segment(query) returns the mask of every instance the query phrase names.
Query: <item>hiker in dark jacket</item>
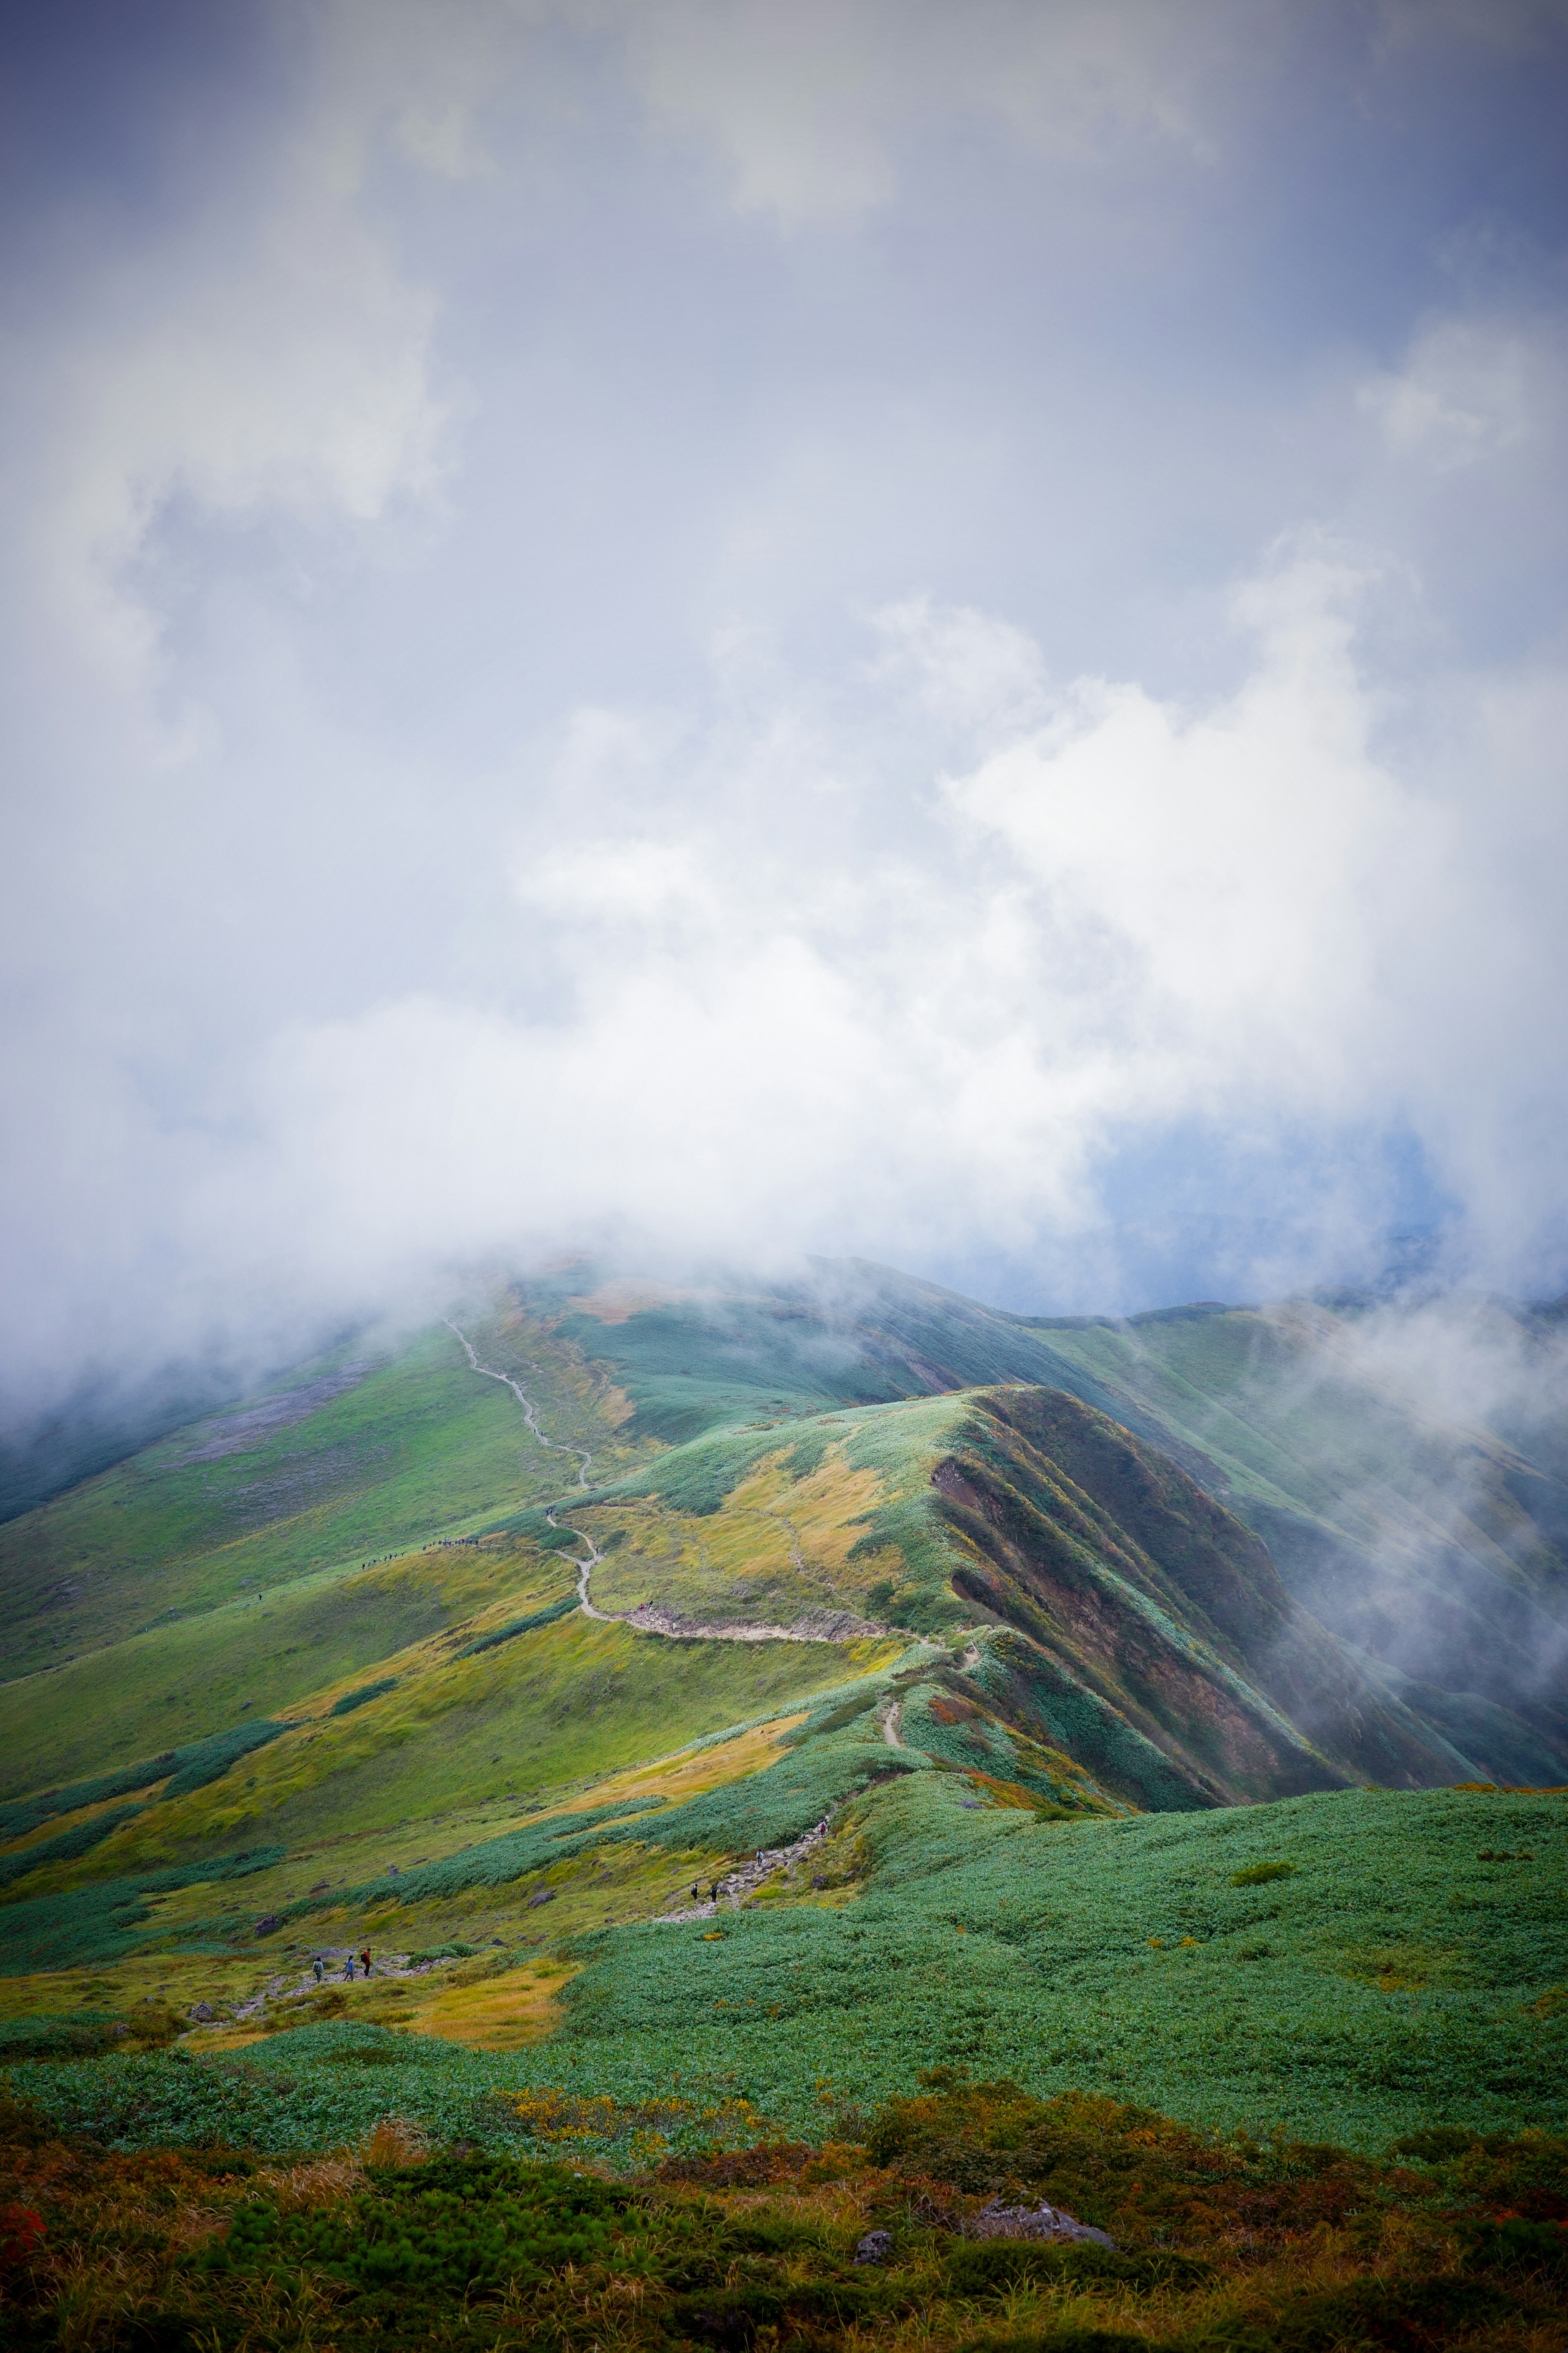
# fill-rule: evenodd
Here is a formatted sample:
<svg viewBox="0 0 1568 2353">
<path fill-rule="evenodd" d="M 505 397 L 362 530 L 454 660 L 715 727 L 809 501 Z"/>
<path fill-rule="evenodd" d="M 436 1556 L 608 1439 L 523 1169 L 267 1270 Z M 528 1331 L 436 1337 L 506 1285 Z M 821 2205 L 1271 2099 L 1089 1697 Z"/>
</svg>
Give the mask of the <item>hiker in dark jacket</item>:
<svg viewBox="0 0 1568 2353">
<path fill-rule="evenodd" d="M 321 1956 L 317 1954 L 314 1957 L 312 1964 L 313 1974 L 315 1982 L 318 1987 L 323 1982 L 324 1966 Z"/>
</svg>

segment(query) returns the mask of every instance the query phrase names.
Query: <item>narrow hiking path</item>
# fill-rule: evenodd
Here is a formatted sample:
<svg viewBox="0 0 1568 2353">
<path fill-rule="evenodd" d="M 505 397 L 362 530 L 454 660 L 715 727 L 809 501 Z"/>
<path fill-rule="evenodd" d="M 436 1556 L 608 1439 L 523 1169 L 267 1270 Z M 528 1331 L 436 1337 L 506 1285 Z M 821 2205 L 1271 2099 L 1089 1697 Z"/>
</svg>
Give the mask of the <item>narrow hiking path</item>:
<svg viewBox="0 0 1568 2353">
<path fill-rule="evenodd" d="M 443 1319 L 460 1342 L 468 1356 L 470 1368 L 478 1375 L 496 1380 L 509 1388 L 521 1407 L 528 1428 L 541 1448 L 577 1456 L 579 1461 L 578 1485 L 585 1489 L 589 1483 L 588 1473 L 593 1459 L 592 1451 L 547 1439 L 541 1428 L 537 1408 L 517 1380 L 510 1376 L 482 1366 L 471 1343 L 452 1319 Z M 530 1366 L 537 1373 L 541 1367 Z"/>
<path fill-rule="evenodd" d="M 580 1608 L 586 1616 L 600 1622 L 620 1622 L 619 1614 L 602 1611 L 590 1600 L 589 1579 L 593 1568 L 602 1561 L 604 1556 L 587 1532 L 569 1524 L 562 1524 L 556 1519 L 553 1509 L 548 1509 L 545 1514 L 548 1525 L 575 1537 L 587 1547 L 587 1556 L 573 1564 L 578 1571 L 577 1592 Z"/>
<path fill-rule="evenodd" d="M 499 1381 L 509 1388 L 521 1407 L 528 1428 L 541 1448 L 548 1451 L 560 1451 L 578 1457 L 578 1487 L 587 1489 L 593 1455 L 591 1451 L 548 1439 L 541 1427 L 538 1409 L 515 1377 L 480 1364 L 471 1342 L 451 1318 L 444 1320 L 463 1345 L 471 1369 L 479 1376 Z M 585 1615 L 601 1622 L 612 1622 L 611 1615 L 597 1609 L 590 1600 L 588 1582 L 592 1570 L 604 1557 L 588 1533 L 568 1523 L 558 1522 L 553 1506 L 544 1512 L 548 1525 L 570 1535 L 586 1546 L 586 1557 L 571 1563 L 577 1570 L 578 1604 Z"/>
<path fill-rule="evenodd" d="M 405 1955 L 379 1947 L 374 1955 L 371 1979 L 363 1978 L 356 1963 L 360 1947 L 321 1945 L 307 1947 L 329 1965 L 321 1981 L 305 1960 L 272 1977 L 243 2003 L 223 2003 L 221 2012 L 194 2025 L 248 2024 L 265 2019 L 268 2005 L 300 2004 L 344 1984 L 341 1965 L 352 1957 L 355 1961 L 354 1987 L 423 1978 L 456 1966 L 451 1960 L 425 1960 L 411 1969 Z M 717 1882 L 717 1896 L 672 1911 L 637 1915 L 615 1925 L 681 1925 L 716 1917 L 721 1905 L 737 1910 L 754 1891 L 781 1868 L 791 1872 L 826 1840 L 837 1808 L 798 1839 L 776 1849 L 759 1851 L 752 1859 L 721 1875 Z"/>
<path fill-rule="evenodd" d="M 718 1897 L 700 1901 L 679 1911 L 648 1916 L 666 1926 L 715 1917 L 721 1903 L 727 1903 L 731 1909 L 737 1909 L 746 1897 L 780 1868 L 792 1869 L 826 1839 L 831 1820 L 831 1814 L 794 1842 L 778 1849 L 759 1851 L 753 1860 L 724 1874 L 718 1883 Z"/>
<path fill-rule="evenodd" d="M 590 1599 L 589 1579 L 605 1556 L 585 1530 L 557 1519 L 553 1506 L 544 1512 L 548 1525 L 574 1537 L 586 1548 L 586 1556 L 571 1561 L 577 1573 L 577 1599 L 584 1614 L 599 1622 L 623 1624 L 668 1639 L 841 1642 L 889 1633 L 889 1629 L 845 1610 L 816 1609 L 791 1626 L 684 1620 L 647 1603 L 628 1611 L 606 1612 L 597 1608 Z M 593 1451 L 548 1439 L 540 1425 L 539 1409 L 515 1377 L 482 1365 L 471 1342 L 452 1318 L 443 1319 L 463 1346 L 472 1372 L 505 1385 L 521 1407 L 529 1430 L 542 1449 L 578 1458 L 578 1486 L 587 1491 Z M 792 1556 L 804 1569 L 793 1524 L 784 1522 L 792 1541 Z"/>
</svg>

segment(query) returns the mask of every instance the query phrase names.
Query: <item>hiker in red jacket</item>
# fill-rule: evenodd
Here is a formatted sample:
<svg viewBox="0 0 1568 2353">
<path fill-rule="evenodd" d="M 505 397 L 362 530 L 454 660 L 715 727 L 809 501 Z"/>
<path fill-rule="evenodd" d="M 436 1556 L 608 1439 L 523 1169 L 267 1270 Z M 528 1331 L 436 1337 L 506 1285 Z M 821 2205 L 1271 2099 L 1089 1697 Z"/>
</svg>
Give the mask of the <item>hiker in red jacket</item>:
<svg viewBox="0 0 1568 2353">
<path fill-rule="evenodd" d="M 367 1980 L 371 1973 L 371 1950 L 367 1947 L 363 1949 L 360 1955 L 360 1959 L 363 1976 Z"/>
</svg>

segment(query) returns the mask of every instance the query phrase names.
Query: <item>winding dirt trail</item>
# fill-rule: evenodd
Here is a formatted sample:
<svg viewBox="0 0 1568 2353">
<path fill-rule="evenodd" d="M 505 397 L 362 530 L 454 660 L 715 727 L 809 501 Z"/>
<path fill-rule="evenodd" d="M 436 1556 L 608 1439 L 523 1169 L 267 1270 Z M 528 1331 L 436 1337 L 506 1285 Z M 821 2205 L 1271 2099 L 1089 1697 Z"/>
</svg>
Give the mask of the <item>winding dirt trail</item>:
<svg viewBox="0 0 1568 2353">
<path fill-rule="evenodd" d="M 544 1513 L 549 1525 L 573 1536 L 585 1547 L 585 1556 L 571 1561 L 577 1573 L 578 1603 L 584 1615 L 599 1622 L 623 1624 L 671 1640 L 722 1640 L 749 1641 L 813 1641 L 842 1643 L 853 1640 L 887 1634 L 889 1629 L 845 1610 L 816 1609 L 792 1626 L 688 1621 L 646 1604 L 626 1612 L 605 1612 L 592 1602 L 589 1587 L 590 1575 L 605 1557 L 587 1531 L 558 1520 L 553 1507 Z M 589 1489 L 592 1451 L 547 1438 L 541 1426 L 538 1408 L 515 1377 L 482 1365 L 467 1335 L 451 1318 L 442 1319 L 462 1345 L 472 1372 L 505 1385 L 521 1406 L 531 1434 L 542 1449 L 577 1457 L 579 1488 Z M 795 1560 L 805 1569 L 794 1525 L 786 1520 Z"/>
<path fill-rule="evenodd" d="M 587 1547 L 587 1557 L 574 1563 L 578 1571 L 577 1590 L 580 1607 L 586 1616 L 600 1622 L 620 1622 L 624 1613 L 605 1613 L 592 1603 L 589 1592 L 589 1578 L 593 1568 L 601 1562 L 603 1555 L 588 1534 L 570 1524 L 564 1524 L 563 1531 L 574 1536 Z M 552 1510 L 546 1510 L 546 1521 L 552 1527 L 562 1528 Z"/>
<path fill-rule="evenodd" d="M 481 1377 L 498 1380 L 509 1388 L 522 1409 L 528 1428 L 540 1447 L 548 1451 L 561 1451 L 578 1458 L 578 1485 L 587 1489 L 593 1451 L 548 1439 L 541 1427 L 538 1409 L 516 1379 L 480 1364 L 471 1342 L 451 1318 L 444 1319 L 464 1347 L 471 1369 Z M 553 1508 L 545 1510 L 547 1525 L 573 1536 L 586 1547 L 586 1557 L 572 1562 L 577 1572 L 578 1604 L 586 1616 L 601 1622 L 616 1622 L 614 1615 L 596 1609 L 589 1596 L 589 1577 L 604 1556 L 586 1531 L 558 1521 Z"/>
<path fill-rule="evenodd" d="M 522 1409 L 528 1428 L 542 1450 L 562 1451 L 579 1459 L 578 1485 L 585 1489 L 589 1483 L 588 1474 L 593 1459 L 591 1451 L 552 1440 L 545 1436 L 540 1424 L 537 1408 L 518 1382 L 511 1377 L 481 1365 L 470 1342 L 455 1322 L 449 1319 L 443 1319 L 458 1338 L 465 1350 L 471 1369 L 479 1376 L 496 1380 L 509 1388 Z"/>
</svg>

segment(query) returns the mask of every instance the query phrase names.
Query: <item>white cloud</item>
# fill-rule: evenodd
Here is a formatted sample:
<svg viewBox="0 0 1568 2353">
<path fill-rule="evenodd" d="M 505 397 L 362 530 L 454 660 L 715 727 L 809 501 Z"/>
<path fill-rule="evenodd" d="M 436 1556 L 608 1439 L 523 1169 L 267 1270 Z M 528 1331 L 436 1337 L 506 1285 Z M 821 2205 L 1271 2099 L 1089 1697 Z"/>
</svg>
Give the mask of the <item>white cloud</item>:
<svg viewBox="0 0 1568 2353">
<path fill-rule="evenodd" d="M 1261 637 L 1261 661 L 1241 691 L 1215 708 L 1189 714 L 1131 685 L 1082 680 L 1060 698 L 1042 723 L 947 787 L 955 808 L 1001 839 L 1036 887 L 1046 923 L 1080 943 L 1089 1001 L 1077 1015 L 1130 1056 L 1130 1114 L 1156 1090 L 1177 1117 L 1204 1097 L 1260 1088 L 1281 1109 L 1293 1102 L 1331 1116 L 1352 1109 L 1352 1095 L 1387 1075 L 1367 1070 L 1366 1022 L 1380 992 L 1378 967 L 1391 883 L 1397 905 L 1431 878 L 1433 820 L 1373 757 L 1368 740 L 1374 708 L 1354 671 L 1347 604 L 1362 583 L 1351 568 L 1309 558 L 1247 588 L 1236 610 Z"/>
<path fill-rule="evenodd" d="M 1307 553 L 1241 590 L 1236 617 L 1257 638 L 1257 661 L 1236 692 L 1193 711 L 1129 683 L 1085 679 L 1049 691 L 1037 653 L 1012 626 L 919 602 L 881 617 L 872 713 L 858 704 L 837 765 L 831 716 L 791 708 L 797 690 L 775 673 L 772 700 L 699 732 L 593 715 L 563 754 L 570 774 L 587 737 L 625 755 L 619 824 L 605 769 L 583 830 L 569 795 L 516 875 L 521 930 L 497 938 L 497 1003 L 409 993 L 351 1018 L 290 1020 L 265 1046 L 234 1097 L 235 1143 L 184 1154 L 167 1208 L 173 1253 L 257 1288 L 287 1261 L 294 1284 L 375 1288 L 411 1264 L 634 1231 L 686 1251 L 772 1256 L 802 1249 L 1051 1248 L 1097 1222 L 1096 1167 L 1114 1140 L 1205 1119 L 1284 1139 L 1302 1121 L 1342 1125 L 1400 1113 L 1443 1158 L 1449 1105 L 1489 1085 L 1489 1036 L 1520 1015 L 1525 978 L 1484 954 L 1500 906 L 1474 861 L 1477 818 L 1401 779 L 1374 748 L 1379 705 L 1355 671 L 1352 616 L 1373 575 Z M 851 826 L 881 809 L 869 855 L 849 855 L 816 816 L 770 837 L 734 783 L 753 761 L 767 774 L 781 736 L 853 777 Z M 968 731 L 973 764 L 927 780 L 891 839 L 910 722 L 933 705 Z M 551 1017 L 505 1009 L 505 972 L 525 937 L 566 984 Z M 1444 988 L 1424 943 L 1434 928 L 1482 1000 L 1476 1026 L 1425 1035 Z M 1466 1139 L 1478 1200 L 1508 1143 L 1500 1104 Z M 664 812 L 657 835 L 637 829 L 650 797 Z"/>
<path fill-rule="evenodd" d="M 1510 451 L 1560 426 L 1568 378 L 1568 355 L 1556 322 L 1539 321 L 1530 324 L 1445 317 L 1433 322 L 1417 336 L 1401 371 L 1372 377 L 1359 389 L 1360 405 L 1377 421 L 1389 449 L 1399 458 L 1426 464 L 1442 474 L 1466 469 Z"/>
<path fill-rule="evenodd" d="M 283 136 L 256 155 L 238 155 L 230 185 L 158 247 L 108 258 L 105 275 L 78 286 L 73 324 L 47 350 L 43 396 L 52 410 L 35 495 L 30 543 L 35 577 L 83 650 L 130 691 L 146 686 L 161 619 L 136 568 L 172 506 L 184 501 L 198 521 L 229 523 L 274 515 L 310 530 L 375 523 L 401 499 L 428 500 L 442 478 L 447 404 L 430 376 L 437 294 L 409 279 L 366 200 L 367 181 L 387 145 L 426 170 L 458 178 L 483 168 L 472 117 L 506 23 L 491 10 L 453 11 L 416 0 L 369 10 L 361 0 L 333 0 L 312 19 L 301 16 L 307 100 Z"/>
<path fill-rule="evenodd" d="M 1054 1 L 1045 9 L 1023 0 L 973 0 L 962 13 L 927 0 L 657 0 L 616 14 L 625 31 L 632 77 L 657 122 L 706 142 L 722 161 L 734 206 L 798 230 L 854 218 L 888 202 L 900 184 L 900 149 L 910 133 L 954 113 L 1008 132 L 1036 152 L 1100 169 L 1140 141 L 1194 157 L 1206 153 L 1208 90 L 1236 14 L 1223 0 Z M 1248 12 L 1249 39 L 1271 40 L 1274 12 Z"/>
<path fill-rule="evenodd" d="M 601 1233 L 736 1254 L 858 1249 L 949 1264 L 997 1250 L 1079 1305 L 1122 1301 L 1107 1231 L 1119 1169 L 1166 1208 L 1185 1148 L 1204 1210 L 1237 1210 L 1226 1155 L 1256 1172 L 1241 1208 L 1333 1225 L 1320 1262 L 1377 1225 L 1388 1134 L 1426 1157 L 1499 1276 L 1548 1262 L 1563 1224 L 1562 337 L 1550 274 L 1473 257 L 1452 317 L 1389 263 L 1321 241 L 1309 153 L 1352 154 L 1348 111 L 1405 95 L 1367 53 L 1370 21 L 1303 31 L 1288 10 L 1131 1 L 314 0 L 288 18 L 289 73 L 177 203 L 163 193 L 30 289 L 1 562 L 16 749 L 0 955 L 20 1011 L 1 1037 L 14 1157 L 5 1179 L 13 1361 L 201 1333 L 220 1302 L 325 1314 L 452 1260 Z M 1395 109 L 1363 153 L 1334 235 L 1383 192 L 1367 152 L 1401 144 Z M 1264 152 L 1300 76 L 1301 135 L 1283 163 Z M 1374 374 L 1355 321 L 1383 320 L 1400 357 Z M 1282 530 L 1294 533 L 1247 587 L 1224 589 Z"/>
<path fill-rule="evenodd" d="M 647 924 L 663 918 L 710 917 L 716 910 L 712 892 L 693 845 L 622 836 L 554 848 L 539 858 L 519 859 L 514 888 L 522 904 L 550 911 L 569 907 L 578 922 Z"/>
</svg>

